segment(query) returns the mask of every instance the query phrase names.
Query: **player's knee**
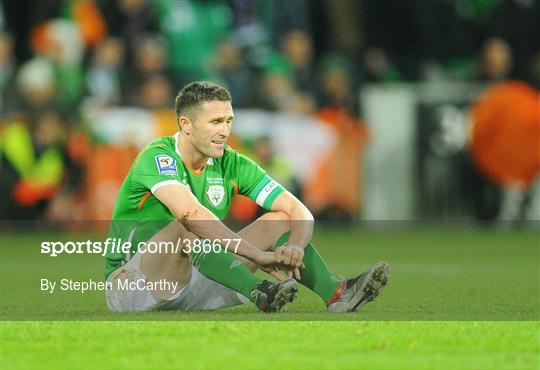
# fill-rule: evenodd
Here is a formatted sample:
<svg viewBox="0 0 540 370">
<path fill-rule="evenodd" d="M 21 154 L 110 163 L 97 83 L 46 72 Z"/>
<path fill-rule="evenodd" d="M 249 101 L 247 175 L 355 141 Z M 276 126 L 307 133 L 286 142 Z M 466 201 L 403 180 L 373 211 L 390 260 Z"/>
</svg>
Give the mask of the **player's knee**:
<svg viewBox="0 0 540 370">
<path fill-rule="evenodd" d="M 291 220 L 288 214 L 282 211 L 273 211 L 275 212 L 271 212 L 267 213 L 261 217 L 261 219 L 275 221 L 283 221 L 287 222 Z"/>
<path fill-rule="evenodd" d="M 290 229 L 290 218 L 288 214 L 284 212 L 280 211 L 270 212 L 265 215 L 265 222 L 262 224 L 264 225 L 263 234 L 264 235 L 272 236 L 272 238 L 278 238 Z"/>
</svg>

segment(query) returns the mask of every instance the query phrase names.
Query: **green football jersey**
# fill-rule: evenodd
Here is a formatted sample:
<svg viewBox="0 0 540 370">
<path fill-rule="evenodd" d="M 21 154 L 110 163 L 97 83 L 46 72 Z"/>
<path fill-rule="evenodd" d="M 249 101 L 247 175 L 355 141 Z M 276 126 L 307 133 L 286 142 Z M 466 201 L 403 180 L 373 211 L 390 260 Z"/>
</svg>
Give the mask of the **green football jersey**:
<svg viewBox="0 0 540 370">
<path fill-rule="evenodd" d="M 222 220 L 228 215 L 234 193 L 242 194 L 250 198 L 263 208 L 270 209 L 273 202 L 285 189 L 252 160 L 229 147 L 225 148 L 223 158 L 210 158 L 201 172 L 197 174 L 182 162 L 177 146 L 178 134 L 172 136 L 162 137 L 148 144 L 136 157 L 117 197 L 109 233 L 109 237 L 126 242 L 131 242 L 131 251 L 125 254 L 115 251 L 107 253 L 105 272 L 106 277 L 131 257 L 137 250 L 138 243 L 146 241 L 175 218 L 168 208 L 153 195 L 158 188 L 169 184 L 178 184 L 188 188 L 201 204 Z"/>
</svg>

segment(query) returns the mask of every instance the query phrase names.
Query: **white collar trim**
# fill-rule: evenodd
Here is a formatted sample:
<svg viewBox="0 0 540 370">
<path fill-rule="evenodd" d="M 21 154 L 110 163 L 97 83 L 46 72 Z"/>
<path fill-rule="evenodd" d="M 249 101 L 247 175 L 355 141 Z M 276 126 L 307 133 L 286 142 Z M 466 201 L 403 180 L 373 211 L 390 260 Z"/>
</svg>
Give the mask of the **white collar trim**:
<svg viewBox="0 0 540 370">
<path fill-rule="evenodd" d="M 174 136 L 175 146 L 175 150 L 179 157 L 182 158 L 179 149 L 179 130 Z"/>
</svg>

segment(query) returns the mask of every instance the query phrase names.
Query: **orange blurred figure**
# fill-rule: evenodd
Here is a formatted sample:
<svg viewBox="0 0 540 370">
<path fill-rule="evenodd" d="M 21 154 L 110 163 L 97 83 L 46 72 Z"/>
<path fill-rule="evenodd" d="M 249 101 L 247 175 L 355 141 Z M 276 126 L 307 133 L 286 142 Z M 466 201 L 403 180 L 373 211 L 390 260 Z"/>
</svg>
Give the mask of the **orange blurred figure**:
<svg viewBox="0 0 540 370">
<path fill-rule="evenodd" d="M 531 185 L 540 171 L 540 95 L 537 90 L 521 82 L 513 81 L 496 84 L 487 90 L 472 107 L 472 118 L 473 122 L 471 144 L 472 155 L 479 168 L 490 178 L 497 183 L 504 186 L 515 186 L 525 189 Z"/>
</svg>

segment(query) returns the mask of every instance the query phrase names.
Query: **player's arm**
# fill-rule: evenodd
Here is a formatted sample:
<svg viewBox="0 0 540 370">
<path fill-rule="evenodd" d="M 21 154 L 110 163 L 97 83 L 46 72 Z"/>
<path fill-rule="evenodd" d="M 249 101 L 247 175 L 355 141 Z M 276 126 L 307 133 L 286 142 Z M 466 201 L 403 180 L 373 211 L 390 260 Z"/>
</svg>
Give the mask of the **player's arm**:
<svg viewBox="0 0 540 370">
<path fill-rule="evenodd" d="M 314 225 L 314 217 L 306 206 L 292 194 L 288 191 L 284 191 L 272 202 L 271 211 L 281 211 L 287 214 L 290 220 L 290 235 L 288 244 L 292 245 L 301 246 L 303 249 L 309 243 L 312 237 Z"/>
<path fill-rule="evenodd" d="M 278 259 L 276 254 L 272 252 L 264 252 L 253 246 L 222 223 L 215 215 L 202 205 L 190 191 L 184 186 L 178 183 L 162 186 L 155 190 L 154 195 L 159 201 L 163 203 L 188 230 L 203 239 L 216 240 L 223 245 L 228 245 L 232 239 L 237 239 L 241 242 L 228 250 L 232 252 L 254 262 L 260 266 L 270 268 L 265 270 L 277 277 L 274 273 L 276 271 L 272 267 L 278 264 L 285 265 Z"/>
<path fill-rule="evenodd" d="M 312 237 L 314 224 L 314 220 L 313 216 L 307 207 L 293 195 L 289 191 L 285 191 L 278 195 L 272 204 L 271 211 L 281 211 L 287 214 L 290 220 L 290 235 L 287 245 L 276 249 L 277 255 L 289 266 L 294 266 L 294 268 L 289 269 L 288 273 L 291 278 L 293 276 L 300 281 L 301 277 L 299 268 L 303 266 L 304 249 L 310 241 Z"/>
<path fill-rule="evenodd" d="M 308 209 L 295 197 L 282 186 L 274 180 L 259 166 L 253 161 L 245 156 L 233 152 L 233 157 L 235 160 L 235 173 L 238 179 L 238 189 L 240 194 L 245 195 L 253 200 L 260 206 L 265 209 L 273 211 L 281 211 L 287 214 L 290 220 L 290 228 L 291 234 L 287 245 L 276 249 L 275 251 L 279 258 L 282 258 L 286 265 L 291 267 L 288 275 L 294 274 L 298 280 L 300 276 L 298 268 L 302 266 L 304 253 L 304 249 L 311 239 L 313 231 L 313 217 Z"/>
</svg>

